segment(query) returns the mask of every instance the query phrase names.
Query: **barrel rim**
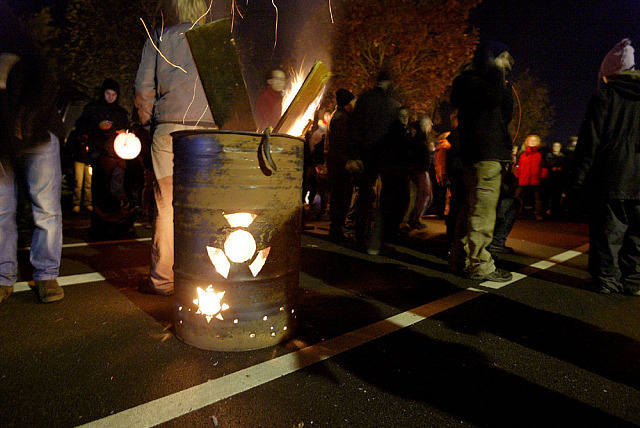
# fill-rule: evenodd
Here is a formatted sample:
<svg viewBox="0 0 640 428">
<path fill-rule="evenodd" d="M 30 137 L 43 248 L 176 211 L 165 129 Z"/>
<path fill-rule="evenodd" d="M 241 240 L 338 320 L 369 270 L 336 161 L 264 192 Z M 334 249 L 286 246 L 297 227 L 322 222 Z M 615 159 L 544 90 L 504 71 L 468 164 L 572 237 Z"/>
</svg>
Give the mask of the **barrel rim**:
<svg viewBox="0 0 640 428">
<path fill-rule="evenodd" d="M 264 134 L 264 133 L 248 131 L 222 130 L 204 129 L 200 130 L 197 129 L 193 130 L 183 130 L 175 131 L 169 134 L 174 138 L 178 138 L 186 136 L 206 134 L 225 134 L 244 135 L 257 137 L 261 138 Z M 287 134 L 279 133 L 271 133 L 270 136 L 285 137 L 299 140 L 304 143 L 305 141 L 303 137 L 299 137 Z"/>
</svg>

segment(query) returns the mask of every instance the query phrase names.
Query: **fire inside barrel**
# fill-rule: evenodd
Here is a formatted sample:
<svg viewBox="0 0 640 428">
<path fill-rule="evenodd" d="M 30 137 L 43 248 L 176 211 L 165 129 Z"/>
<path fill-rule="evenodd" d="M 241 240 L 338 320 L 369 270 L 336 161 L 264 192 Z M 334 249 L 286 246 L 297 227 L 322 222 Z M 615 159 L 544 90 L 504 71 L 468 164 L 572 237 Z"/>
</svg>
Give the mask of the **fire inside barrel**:
<svg viewBox="0 0 640 428">
<path fill-rule="evenodd" d="M 227 19 L 196 28 L 186 33 L 214 118 L 222 130 L 210 131 L 181 131 L 173 134 L 174 158 L 175 323 L 177 336 L 187 343 L 199 348 L 222 351 L 240 351 L 262 348 L 289 338 L 294 329 L 295 303 L 299 280 L 304 140 L 290 135 L 248 132 L 242 130 L 255 129 L 246 92 Z M 297 121 L 307 122 L 303 115 L 320 94 L 331 73 L 318 61 L 278 125 L 284 133 Z M 230 125 L 238 129 L 227 130 Z"/>
</svg>

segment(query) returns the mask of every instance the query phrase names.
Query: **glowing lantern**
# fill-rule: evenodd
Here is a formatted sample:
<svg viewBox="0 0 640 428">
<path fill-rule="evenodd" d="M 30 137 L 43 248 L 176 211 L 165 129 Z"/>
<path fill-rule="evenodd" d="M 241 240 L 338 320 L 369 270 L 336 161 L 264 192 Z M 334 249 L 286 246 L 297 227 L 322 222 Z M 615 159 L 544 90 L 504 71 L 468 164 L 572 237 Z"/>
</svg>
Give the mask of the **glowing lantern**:
<svg viewBox="0 0 640 428">
<path fill-rule="evenodd" d="M 141 149 L 141 143 L 137 136 L 129 131 L 125 131 L 117 135 L 114 142 L 114 149 L 116 154 L 121 158 L 127 160 L 134 159 L 140 153 Z"/>
</svg>

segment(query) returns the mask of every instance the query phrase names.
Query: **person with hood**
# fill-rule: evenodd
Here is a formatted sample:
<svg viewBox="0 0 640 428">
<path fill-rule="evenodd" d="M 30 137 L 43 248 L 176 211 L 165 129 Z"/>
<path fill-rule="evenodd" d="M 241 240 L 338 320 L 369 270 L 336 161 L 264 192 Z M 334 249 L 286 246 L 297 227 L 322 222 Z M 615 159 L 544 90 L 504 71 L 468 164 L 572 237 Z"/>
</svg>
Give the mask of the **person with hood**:
<svg viewBox="0 0 640 428">
<path fill-rule="evenodd" d="M 524 141 L 525 150 L 521 154 L 516 165 L 515 174 L 518 180 L 518 187 L 516 193 L 516 198 L 522 200 L 526 197 L 529 201 L 532 197 L 535 201 L 535 215 L 536 221 L 543 221 L 543 206 L 541 192 L 543 180 L 548 176 L 548 170 L 546 167 L 543 154 L 541 149 L 542 145 L 540 137 L 536 135 L 528 135 Z"/>
<path fill-rule="evenodd" d="M 57 87 L 51 71 L 42 57 L 27 36 L 16 17 L 5 2 L 0 2 L 0 302 L 9 297 L 18 278 L 18 259 L 17 255 L 18 229 L 16 221 L 19 176 L 26 183 L 33 216 L 34 229 L 29 252 L 29 260 L 34 269 L 33 276 L 37 297 L 43 304 L 58 301 L 64 297 L 64 292 L 57 280 L 61 261 L 62 241 L 61 187 L 62 181 L 59 139 L 63 132 L 61 119 L 55 107 L 56 91 Z"/>
<path fill-rule="evenodd" d="M 451 94 L 451 105 L 458 110 L 459 156 L 463 166 L 464 202 L 458 217 L 449 259 L 451 270 L 464 274 L 471 280 L 505 282 L 512 280 L 512 273 L 496 268 L 493 258 L 486 248 L 492 241 L 496 217 L 496 209 L 500 191 L 503 166 L 511 162 L 512 140 L 507 127 L 512 118 L 513 100 L 511 89 L 505 79 L 514 62 L 506 46 L 497 42 L 484 42 L 479 45 L 474 56 L 472 66 L 454 79 Z"/>
<path fill-rule="evenodd" d="M 598 84 L 599 88 L 589 101 L 579 133 L 569 184 L 574 192 L 582 190 L 589 193 L 589 232 L 590 244 L 588 269 L 598 291 L 602 293 L 624 293 L 640 297 L 640 71 L 634 70 L 634 50 L 629 39 L 623 39 L 607 54 L 601 65 Z"/>
<path fill-rule="evenodd" d="M 170 27 L 158 28 L 145 43 L 135 82 L 135 103 L 142 126 L 152 121 L 153 136 L 151 149 L 153 168 L 156 180 L 155 195 L 157 214 L 154 224 L 150 277 L 149 281 L 141 282 L 138 291 L 168 296 L 174 293 L 174 274 L 173 270 L 174 256 L 173 211 L 173 141 L 170 134 L 175 131 L 214 129 L 216 126 L 188 44 L 184 33 L 196 25 L 204 24 L 209 6 L 206 0 L 172 0 L 180 23 Z M 170 58 L 171 64 L 163 58 Z M 175 67 L 180 66 L 185 72 Z"/>
<path fill-rule="evenodd" d="M 76 133 L 78 138 L 91 154 L 92 176 L 92 188 L 91 195 L 93 207 L 91 217 L 92 225 L 91 232 L 95 237 L 104 238 L 120 235 L 127 232 L 134 220 L 133 214 L 129 208 L 124 186 L 125 170 L 125 161 L 117 156 L 114 149 L 114 140 L 119 132 L 124 132 L 129 126 L 128 112 L 118 104 L 120 89 L 119 85 L 114 79 L 106 78 L 99 89 L 97 99 L 86 105 L 81 115 L 76 122 Z M 79 205 L 80 201 L 74 198 L 74 212 L 79 212 Z"/>
</svg>

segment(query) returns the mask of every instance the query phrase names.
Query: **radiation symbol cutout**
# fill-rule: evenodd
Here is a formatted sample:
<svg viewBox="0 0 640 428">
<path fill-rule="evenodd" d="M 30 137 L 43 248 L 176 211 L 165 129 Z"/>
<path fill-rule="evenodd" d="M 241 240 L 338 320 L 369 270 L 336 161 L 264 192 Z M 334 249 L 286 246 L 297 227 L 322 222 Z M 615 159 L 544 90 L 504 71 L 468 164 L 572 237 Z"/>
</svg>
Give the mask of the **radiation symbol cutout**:
<svg viewBox="0 0 640 428">
<path fill-rule="evenodd" d="M 225 278 L 228 278 L 231 263 L 240 264 L 250 262 L 248 266 L 253 276 L 256 277 L 263 267 L 266 262 L 270 250 L 270 246 L 264 249 L 258 250 L 256 242 L 252 234 L 246 230 L 257 216 L 250 213 L 237 213 L 233 214 L 228 214 L 224 216 L 230 226 L 235 229 L 227 236 L 222 248 L 207 246 L 207 252 L 211 261 L 217 272 Z"/>
</svg>

